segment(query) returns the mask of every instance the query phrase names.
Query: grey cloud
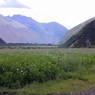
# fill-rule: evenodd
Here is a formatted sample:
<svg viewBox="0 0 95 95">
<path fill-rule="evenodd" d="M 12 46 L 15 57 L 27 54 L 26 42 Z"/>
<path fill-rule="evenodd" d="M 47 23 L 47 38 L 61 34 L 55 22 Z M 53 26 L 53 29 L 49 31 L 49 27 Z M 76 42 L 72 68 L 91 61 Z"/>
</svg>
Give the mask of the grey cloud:
<svg viewBox="0 0 95 95">
<path fill-rule="evenodd" d="M 29 7 L 24 5 L 20 3 L 16 0 L 4 0 L 5 3 L 1 5 L 0 4 L 0 8 L 29 8 Z"/>
</svg>

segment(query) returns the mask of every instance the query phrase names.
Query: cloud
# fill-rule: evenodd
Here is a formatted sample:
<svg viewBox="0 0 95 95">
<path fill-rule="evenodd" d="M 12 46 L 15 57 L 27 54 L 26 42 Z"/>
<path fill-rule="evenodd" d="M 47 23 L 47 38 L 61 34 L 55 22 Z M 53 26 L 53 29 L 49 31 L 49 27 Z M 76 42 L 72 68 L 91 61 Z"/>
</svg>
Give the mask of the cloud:
<svg viewBox="0 0 95 95">
<path fill-rule="evenodd" d="M 0 3 L 0 8 L 29 8 L 29 7 L 22 4 L 18 1 L 16 0 L 1 0 Z"/>
</svg>

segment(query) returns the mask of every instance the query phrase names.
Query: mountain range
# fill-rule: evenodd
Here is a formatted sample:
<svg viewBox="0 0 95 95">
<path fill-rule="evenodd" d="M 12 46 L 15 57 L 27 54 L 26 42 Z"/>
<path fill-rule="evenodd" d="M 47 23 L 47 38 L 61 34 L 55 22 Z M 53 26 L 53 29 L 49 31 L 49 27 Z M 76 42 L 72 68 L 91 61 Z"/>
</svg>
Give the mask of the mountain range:
<svg viewBox="0 0 95 95">
<path fill-rule="evenodd" d="M 44 23 L 37 22 L 37 21 L 30 17 L 28 17 L 21 15 L 8 16 L 4 16 L 0 15 L 0 44 L 10 43 L 14 43 L 31 44 L 58 44 L 60 41 L 60 46 L 65 47 L 73 47 L 77 48 L 82 47 L 88 47 L 95 46 L 95 17 L 88 20 L 76 26 L 70 30 L 68 32 L 68 29 L 62 25 L 56 22 Z"/>
<path fill-rule="evenodd" d="M 5 16 L 0 16 L 0 23 L 1 21 L 0 28 L 0 38 L 6 42 L 7 43 L 30 43 L 45 44 L 57 44 L 64 36 L 64 35 L 68 30 L 67 28 L 63 26 L 56 22 L 44 23 L 37 22 L 37 21 L 29 17 L 28 17 L 21 15 L 15 15 L 13 16 L 9 17 L 11 16 L 3 17 Z"/>
</svg>

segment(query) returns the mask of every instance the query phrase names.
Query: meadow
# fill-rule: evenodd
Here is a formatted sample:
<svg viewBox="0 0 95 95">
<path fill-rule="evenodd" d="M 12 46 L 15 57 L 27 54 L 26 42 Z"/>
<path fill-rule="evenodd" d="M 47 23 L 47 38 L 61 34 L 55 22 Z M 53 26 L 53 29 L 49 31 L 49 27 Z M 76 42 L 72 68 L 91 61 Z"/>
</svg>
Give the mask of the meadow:
<svg viewBox="0 0 95 95">
<path fill-rule="evenodd" d="M 84 90 L 91 89 L 89 88 L 95 87 L 95 49 L 64 49 L 60 48 L 38 49 L 40 48 L 34 49 L 16 49 L 12 48 L 14 49 L 0 49 L 0 91 L 7 91 L 21 93 L 40 93 L 38 94 L 45 93 L 43 94 L 52 93 L 58 93 L 65 92 L 63 93 L 78 92 Z"/>
</svg>

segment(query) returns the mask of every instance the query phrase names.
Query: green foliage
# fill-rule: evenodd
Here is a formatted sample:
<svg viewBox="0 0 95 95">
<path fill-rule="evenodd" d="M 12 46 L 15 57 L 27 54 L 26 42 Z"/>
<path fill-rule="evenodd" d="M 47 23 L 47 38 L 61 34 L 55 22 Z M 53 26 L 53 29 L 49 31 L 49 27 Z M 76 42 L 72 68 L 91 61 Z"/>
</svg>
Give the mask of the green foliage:
<svg viewBox="0 0 95 95">
<path fill-rule="evenodd" d="M 0 85 L 1 87 L 16 88 L 21 88 L 28 84 L 33 83 L 35 81 L 40 83 L 45 82 L 50 80 L 63 79 L 65 80 L 70 79 L 74 79 L 85 80 L 84 76 L 88 74 L 93 73 L 94 69 L 93 70 L 93 65 L 95 68 L 95 54 L 91 54 L 73 53 L 69 53 L 51 52 L 53 51 L 45 52 L 37 52 L 34 51 L 30 52 L 20 52 L 4 53 L 0 53 Z"/>
</svg>

